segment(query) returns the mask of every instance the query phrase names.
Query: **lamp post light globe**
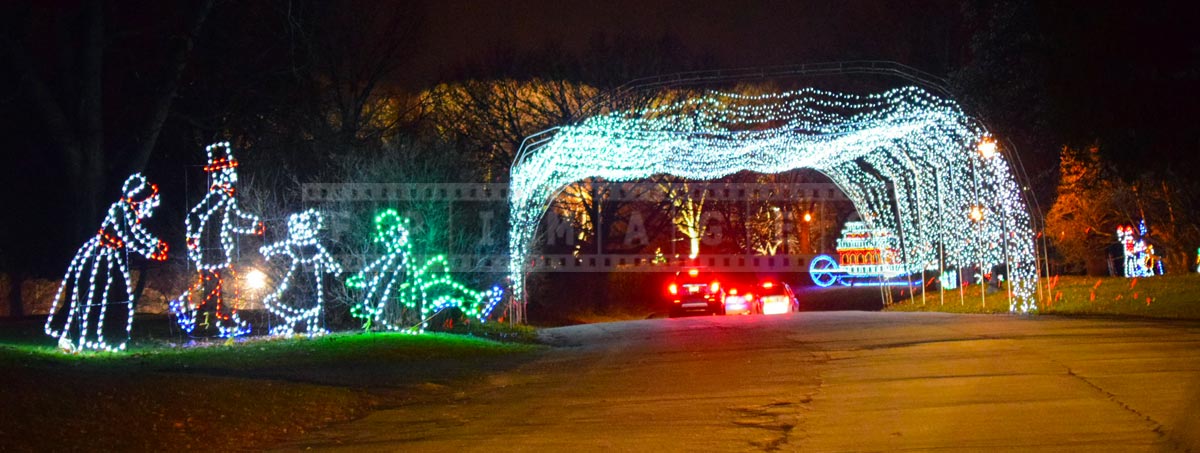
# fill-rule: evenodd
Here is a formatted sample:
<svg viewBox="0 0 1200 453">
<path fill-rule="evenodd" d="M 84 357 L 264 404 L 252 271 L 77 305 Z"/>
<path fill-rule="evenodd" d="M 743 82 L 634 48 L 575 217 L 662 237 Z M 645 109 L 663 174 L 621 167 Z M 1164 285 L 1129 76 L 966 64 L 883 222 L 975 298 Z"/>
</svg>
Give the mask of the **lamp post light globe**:
<svg viewBox="0 0 1200 453">
<path fill-rule="evenodd" d="M 978 145 L 978 150 L 984 158 L 990 158 L 994 156 L 997 151 L 997 144 L 993 138 L 989 137 L 985 137 Z"/>
<path fill-rule="evenodd" d="M 267 285 L 267 277 L 265 273 L 258 269 L 251 269 L 246 275 L 244 279 L 244 285 L 248 290 L 255 291 L 264 289 Z"/>
<path fill-rule="evenodd" d="M 983 220 L 983 209 L 979 206 L 975 206 L 970 209 L 969 215 L 970 219 L 976 222 L 979 222 Z"/>
</svg>

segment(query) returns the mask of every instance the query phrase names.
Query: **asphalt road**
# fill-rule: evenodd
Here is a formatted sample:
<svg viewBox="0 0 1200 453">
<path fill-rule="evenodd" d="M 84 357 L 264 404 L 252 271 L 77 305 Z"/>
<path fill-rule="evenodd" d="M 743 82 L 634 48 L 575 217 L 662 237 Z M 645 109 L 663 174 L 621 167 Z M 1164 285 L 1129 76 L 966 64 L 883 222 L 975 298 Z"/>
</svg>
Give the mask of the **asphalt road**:
<svg viewBox="0 0 1200 453">
<path fill-rule="evenodd" d="M 545 330 L 545 338 L 556 346 L 525 365 L 458 388 L 429 384 L 427 396 L 402 407 L 377 412 L 361 420 L 315 432 L 283 449 L 366 451 L 892 451 L 896 450 L 1135 451 L 1200 451 L 1200 323 L 1184 322 L 910 313 L 826 312 L 778 316 L 708 317 L 584 325 Z"/>
</svg>

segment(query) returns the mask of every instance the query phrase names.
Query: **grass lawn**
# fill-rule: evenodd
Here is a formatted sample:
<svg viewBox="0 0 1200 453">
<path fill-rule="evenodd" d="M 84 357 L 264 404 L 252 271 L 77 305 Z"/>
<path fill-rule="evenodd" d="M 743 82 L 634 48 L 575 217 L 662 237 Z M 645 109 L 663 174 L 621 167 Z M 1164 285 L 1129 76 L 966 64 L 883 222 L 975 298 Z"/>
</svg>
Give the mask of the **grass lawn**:
<svg viewBox="0 0 1200 453">
<path fill-rule="evenodd" d="M 1080 315 L 1106 315 L 1185 319 L 1200 319 L 1200 274 L 1187 274 L 1134 279 L 1115 277 L 1095 277 L 1067 276 L 1055 277 L 1043 282 L 1043 289 L 1048 297 L 1038 301 L 1039 312 L 1045 314 Z M 902 300 L 884 309 L 894 311 L 936 311 L 960 313 L 1008 313 L 1008 299 L 1006 291 L 995 291 L 981 298 L 980 285 L 966 287 L 961 296 L 959 291 L 946 291 L 944 296 L 936 292 L 926 294 L 923 303 L 919 294 L 910 299 Z"/>
<path fill-rule="evenodd" d="M 0 323 L 0 418 L 0 450 L 58 450 L 161 451 L 187 449 L 220 450 L 262 448 L 326 425 L 363 416 L 373 408 L 404 403 L 429 391 L 520 362 L 541 347 L 519 343 L 503 343 L 470 336 L 445 334 L 335 334 L 313 339 L 257 339 L 182 348 L 140 338 L 128 352 L 70 355 L 56 351 L 47 337 L 29 337 L 29 330 L 40 330 L 40 320 Z M 502 329 L 490 328 L 489 332 L 497 336 Z M 525 336 L 520 330 L 506 335 Z"/>
</svg>

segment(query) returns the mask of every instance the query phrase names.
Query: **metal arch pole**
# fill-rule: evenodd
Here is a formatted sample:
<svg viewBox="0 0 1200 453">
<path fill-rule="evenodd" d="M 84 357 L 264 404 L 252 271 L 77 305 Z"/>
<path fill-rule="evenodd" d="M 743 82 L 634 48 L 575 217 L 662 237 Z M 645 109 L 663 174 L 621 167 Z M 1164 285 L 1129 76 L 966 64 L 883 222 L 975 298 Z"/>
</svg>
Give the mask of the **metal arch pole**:
<svg viewBox="0 0 1200 453">
<path fill-rule="evenodd" d="M 890 181 L 893 209 L 896 225 L 896 229 L 899 236 L 902 254 L 902 259 L 905 264 L 909 263 L 910 254 L 908 249 L 908 245 L 902 222 L 903 217 L 900 212 L 901 209 L 898 198 L 899 198 L 897 185 L 895 180 Z M 910 298 L 912 297 L 912 288 L 911 273 L 905 268 L 905 275 Z M 888 289 L 889 299 L 891 298 L 891 291 Z M 883 280 L 882 274 L 880 277 L 882 284 Z"/>
<path fill-rule="evenodd" d="M 973 153 L 971 153 L 971 159 L 974 164 L 972 167 L 972 178 L 975 200 L 975 204 L 974 208 L 980 209 L 981 217 L 976 223 L 976 241 L 978 266 L 979 266 L 981 301 L 981 306 L 986 309 L 986 284 L 984 280 L 983 255 L 983 211 L 981 205 L 979 190 L 979 168 L 983 162 Z"/>
<path fill-rule="evenodd" d="M 1030 225 L 1033 230 L 1035 275 L 1039 277 L 1037 283 L 1038 299 L 1044 303 L 1048 303 L 1047 297 L 1052 297 L 1048 288 L 1042 285 L 1048 285 L 1050 277 L 1050 271 L 1048 247 L 1048 239 L 1045 233 L 1045 222 L 1042 209 L 1035 193 L 1030 187 L 1031 182 L 1015 145 L 1011 139 L 1005 139 L 1007 146 L 1013 152 L 1005 154 L 1018 170 L 1021 179 L 1018 183 L 1023 185 L 1021 193 L 1026 200 L 1026 208 L 1030 215 Z M 1042 259 L 1045 258 L 1045 279 L 1041 279 Z M 1037 231 L 1041 231 L 1039 239 Z M 1037 247 L 1041 243 L 1041 250 Z"/>
<path fill-rule="evenodd" d="M 909 154 L 909 148 L 905 147 L 901 149 L 909 168 L 910 173 L 914 178 L 913 188 L 916 193 L 916 199 L 917 220 L 923 219 L 923 212 L 921 200 L 923 200 L 922 184 L 912 157 Z M 921 277 L 920 284 L 922 292 L 922 306 L 926 305 L 927 300 L 925 290 L 926 265 L 922 265 L 921 270 Z M 911 272 L 906 270 L 909 285 L 910 299 L 912 296 L 912 291 Z M 897 218 L 897 230 L 904 231 L 900 224 L 901 219 Z M 909 264 L 908 253 L 906 248 L 906 255 L 905 264 Z"/>
<path fill-rule="evenodd" d="M 939 306 L 944 306 L 944 283 L 941 279 L 945 276 L 945 247 L 944 228 L 938 228 L 938 242 L 939 278 L 938 284 L 939 290 Z M 941 187 L 941 180 L 936 167 L 934 167 L 933 172 L 938 201 L 938 208 L 939 224 L 944 224 L 944 202 Z"/>
</svg>

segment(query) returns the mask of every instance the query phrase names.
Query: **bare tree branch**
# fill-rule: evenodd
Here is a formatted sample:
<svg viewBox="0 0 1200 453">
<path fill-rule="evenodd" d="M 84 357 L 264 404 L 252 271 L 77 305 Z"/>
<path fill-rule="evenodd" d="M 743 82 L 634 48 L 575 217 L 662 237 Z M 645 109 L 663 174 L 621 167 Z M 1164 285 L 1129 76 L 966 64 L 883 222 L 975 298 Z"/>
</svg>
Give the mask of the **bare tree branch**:
<svg viewBox="0 0 1200 453">
<path fill-rule="evenodd" d="M 178 89 L 179 81 L 186 66 L 189 56 L 202 27 L 213 5 L 213 0 L 202 0 L 187 23 L 184 35 L 176 39 L 175 46 L 168 59 L 170 68 L 159 89 L 140 132 L 137 136 L 137 144 L 128 160 L 128 172 L 141 171 L 145 167 L 156 144 L 158 136 L 168 115 Z"/>
</svg>

